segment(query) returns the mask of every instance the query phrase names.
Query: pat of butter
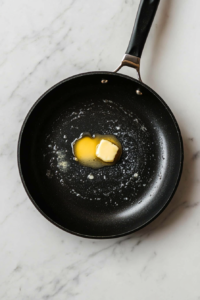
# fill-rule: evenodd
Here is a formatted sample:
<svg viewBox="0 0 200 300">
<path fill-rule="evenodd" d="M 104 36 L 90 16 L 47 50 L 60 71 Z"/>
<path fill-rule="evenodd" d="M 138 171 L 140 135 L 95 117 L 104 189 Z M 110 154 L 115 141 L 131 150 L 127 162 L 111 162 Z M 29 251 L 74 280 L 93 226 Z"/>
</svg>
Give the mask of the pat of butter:
<svg viewBox="0 0 200 300">
<path fill-rule="evenodd" d="M 117 153 L 119 149 L 117 146 L 110 142 L 106 140 L 102 139 L 97 147 L 96 152 L 96 156 L 105 162 L 113 162 Z"/>
</svg>

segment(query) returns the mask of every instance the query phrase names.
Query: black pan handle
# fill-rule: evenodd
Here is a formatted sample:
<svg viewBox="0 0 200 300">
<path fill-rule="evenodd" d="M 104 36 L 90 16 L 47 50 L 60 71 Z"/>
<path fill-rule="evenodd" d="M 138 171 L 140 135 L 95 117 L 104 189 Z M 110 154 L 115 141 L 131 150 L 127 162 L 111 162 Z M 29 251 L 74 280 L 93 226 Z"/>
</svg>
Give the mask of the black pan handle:
<svg viewBox="0 0 200 300">
<path fill-rule="evenodd" d="M 159 4 L 160 0 L 141 0 L 139 6 L 135 22 L 130 40 L 126 53 L 127 54 L 140 58 L 142 54 L 143 49 L 155 15 Z"/>
<path fill-rule="evenodd" d="M 142 81 L 140 73 L 140 60 L 145 43 L 152 24 L 155 15 L 159 4 L 160 0 L 141 0 L 139 6 L 135 22 L 130 40 L 128 47 L 122 60 L 120 65 L 118 67 L 114 72 L 118 72 L 123 66 L 127 66 L 136 69 L 138 76 L 138 80 Z"/>
</svg>

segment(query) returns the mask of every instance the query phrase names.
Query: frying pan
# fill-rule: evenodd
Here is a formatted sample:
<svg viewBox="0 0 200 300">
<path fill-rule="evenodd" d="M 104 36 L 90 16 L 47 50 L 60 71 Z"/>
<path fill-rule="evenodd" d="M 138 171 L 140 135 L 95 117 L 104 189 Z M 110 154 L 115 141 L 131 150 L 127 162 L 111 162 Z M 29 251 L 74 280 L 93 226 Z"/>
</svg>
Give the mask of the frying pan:
<svg viewBox="0 0 200 300">
<path fill-rule="evenodd" d="M 22 126 L 18 144 L 18 163 L 21 179 L 28 196 L 39 211 L 51 222 L 62 229 L 76 235 L 92 238 L 111 238 L 125 235 L 137 230 L 146 225 L 162 212 L 170 201 L 178 185 L 181 175 L 183 160 L 183 150 L 181 134 L 177 123 L 171 111 L 164 101 L 149 87 L 141 82 L 140 69 L 140 59 L 145 42 L 155 15 L 159 2 L 158 0 L 141 0 L 129 45 L 121 63 L 115 72 L 92 72 L 77 75 L 61 81 L 43 94 L 30 110 Z M 106 134 L 114 134 L 122 144 L 123 152 L 121 159 L 116 165 L 97 169 L 92 169 L 81 165 L 72 158 L 71 142 L 83 132 Z M 123 65 L 135 68 L 138 74 L 138 80 L 116 73 Z"/>
</svg>

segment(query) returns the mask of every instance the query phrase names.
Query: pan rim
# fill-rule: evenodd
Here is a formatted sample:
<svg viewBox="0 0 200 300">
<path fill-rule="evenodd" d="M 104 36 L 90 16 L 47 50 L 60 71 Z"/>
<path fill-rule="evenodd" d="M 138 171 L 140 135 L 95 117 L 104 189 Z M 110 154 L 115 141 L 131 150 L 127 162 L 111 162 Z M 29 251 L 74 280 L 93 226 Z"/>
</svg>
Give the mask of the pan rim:
<svg viewBox="0 0 200 300">
<path fill-rule="evenodd" d="M 38 211 L 49 221 L 57 227 L 71 234 L 82 237 L 86 238 L 95 239 L 108 239 L 122 237 L 130 234 L 139 230 L 143 228 L 149 224 L 157 218 L 165 209 L 171 201 L 176 191 L 180 181 L 183 168 L 184 157 L 183 142 L 181 132 L 175 117 L 169 107 L 163 99 L 152 89 L 147 85 L 141 82 L 136 79 L 126 75 L 120 73 L 116 73 L 107 71 L 96 71 L 92 72 L 87 72 L 78 74 L 67 78 L 57 83 L 50 88 L 39 97 L 34 103 L 29 110 L 22 124 L 19 135 L 17 147 L 17 160 L 18 168 L 21 180 L 25 190 L 29 198 Z M 161 102 L 168 112 L 175 126 L 179 141 L 180 151 L 180 158 L 178 174 L 176 181 L 170 197 L 166 201 L 164 206 L 159 210 L 157 212 L 153 217 L 142 225 L 135 228 L 135 229 L 127 231 L 126 232 L 112 235 L 105 235 L 100 236 L 83 234 L 75 231 L 70 230 L 59 224 L 52 219 L 45 213 L 43 211 L 37 204 L 30 193 L 26 184 L 25 179 L 22 172 L 20 154 L 21 144 L 22 140 L 22 136 L 28 120 L 31 114 L 35 108 L 44 97 L 50 92 L 59 86 L 68 81 L 78 78 L 78 77 L 96 75 L 94 74 L 103 75 L 109 75 L 121 77 L 135 82 L 147 89 Z"/>
</svg>

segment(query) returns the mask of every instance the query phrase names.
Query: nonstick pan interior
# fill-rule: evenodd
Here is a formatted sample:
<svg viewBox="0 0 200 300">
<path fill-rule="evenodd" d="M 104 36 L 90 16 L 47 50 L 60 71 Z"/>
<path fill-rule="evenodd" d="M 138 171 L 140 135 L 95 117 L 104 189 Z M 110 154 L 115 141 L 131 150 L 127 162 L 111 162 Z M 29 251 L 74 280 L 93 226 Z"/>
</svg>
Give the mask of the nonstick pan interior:
<svg viewBox="0 0 200 300">
<path fill-rule="evenodd" d="M 55 224 L 63 229 L 72 233 L 88 237 L 105 238 L 123 235 L 138 229 L 154 219 L 169 202 L 175 190 L 179 180 L 182 167 L 182 143 L 180 133 L 176 121 L 166 104 L 147 86 L 129 77 L 119 74 L 104 72 L 96 72 L 76 76 L 66 80 L 54 87 L 42 96 L 30 111 L 23 125 L 19 141 L 18 157 L 20 171 L 23 183 L 30 198 L 43 215 Z M 92 169 L 82 166 L 72 158 L 71 142 L 83 132 L 116 135 L 122 144 L 123 152 L 121 159 L 116 165 L 99 169 Z M 143 95 L 135 94 L 139 87 Z M 89 174 L 93 175 L 95 179 L 88 179 Z"/>
</svg>

